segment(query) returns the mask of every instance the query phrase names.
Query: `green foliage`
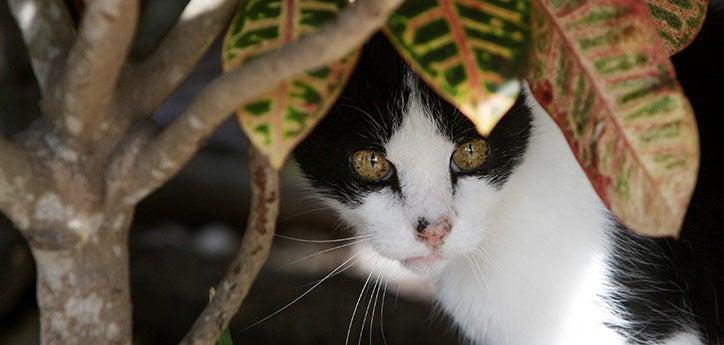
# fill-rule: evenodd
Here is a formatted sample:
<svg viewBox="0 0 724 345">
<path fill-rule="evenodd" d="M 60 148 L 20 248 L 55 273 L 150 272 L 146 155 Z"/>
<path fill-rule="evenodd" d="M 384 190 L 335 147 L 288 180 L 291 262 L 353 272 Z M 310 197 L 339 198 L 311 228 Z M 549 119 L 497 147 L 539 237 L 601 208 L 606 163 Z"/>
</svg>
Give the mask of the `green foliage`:
<svg viewBox="0 0 724 345">
<path fill-rule="evenodd" d="M 267 156 L 274 167 L 279 169 L 295 146 L 306 136 L 336 100 L 353 69 L 357 60 L 358 52 L 352 52 L 349 56 L 318 69 L 308 72 L 281 84 L 276 88 L 241 106 L 237 111 L 239 122 L 252 143 Z M 337 12 L 348 3 L 344 0 L 251 0 L 243 3 L 226 36 L 223 52 L 224 70 L 232 69 L 315 30 L 336 17 Z"/>
<path fill-rule="evenodd" d="M 529 13 L 530 9 L 528 0 L 499 1 L 436 0 L 406 1 L 388 21 L 385 31 L 400 53 L 437 92 L 472 120 L 483 135 L 487 135 L 515 101 L 520 91 L 520 80 L 526 69 L 530 36 Z"/>
<path fill-rule="evenodd" d="M 665 236 L 678 234 L 695 182 L 699 159 L 697 124 L 689 102 L 676 81 L 675 72 L 663 47 L 645 3 L 635 0 L 603 0 L 589 1 L 584 4 L 565 4 L 555 0 L 535 0 L 533 26 L 535 32 L 533 58 L 535 66 L 528 77 L 535 96 L 561 128 L 583 168 L 601 198 L 618 218 L 631 228 L 643 234 Z"/>
</svg>

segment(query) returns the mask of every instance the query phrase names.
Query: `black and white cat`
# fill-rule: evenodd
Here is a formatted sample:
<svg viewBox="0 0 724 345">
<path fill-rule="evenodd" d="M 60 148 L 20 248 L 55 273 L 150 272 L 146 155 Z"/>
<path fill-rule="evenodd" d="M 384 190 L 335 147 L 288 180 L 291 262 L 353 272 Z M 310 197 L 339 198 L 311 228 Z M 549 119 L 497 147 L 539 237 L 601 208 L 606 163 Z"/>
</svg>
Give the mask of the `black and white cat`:
<svg viewBox="0 0 724 345">
<path fill-rule="evenodd" d="M 320 196 L 383 257 L 400 262 L 412 271 L 429 277 L 436 282 L 438 301 L 469 339 L 478 344 L 543 345 L 688 345 L 723 344 L 724 305 L 724 260 L 699 264 L 699 258 L 683 254 L 687 249 L 672 240 L 656 240 L 639 237 L 622 228 L 605 209 L 582 171 L 558 128 L 526 90 L 488 139 L 480 138 L 471 122 L 433 92 L 407 66 L 379 34 L 368 43 L 359 64 L 340 100 L 315 130 L 294 153 L 301 170 Z"/>
</svg>

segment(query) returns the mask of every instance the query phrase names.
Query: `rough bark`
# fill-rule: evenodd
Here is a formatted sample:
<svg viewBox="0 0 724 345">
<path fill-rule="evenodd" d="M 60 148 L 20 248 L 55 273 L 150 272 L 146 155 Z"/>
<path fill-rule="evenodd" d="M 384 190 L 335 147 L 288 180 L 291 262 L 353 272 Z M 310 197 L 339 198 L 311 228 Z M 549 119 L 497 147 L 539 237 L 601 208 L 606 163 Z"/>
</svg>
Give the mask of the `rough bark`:
<svg viewBox="0 0 724 345">
<path fill-rule="evenodd" d="M 109 131 L 114 131 L 119 126 L 110 126 L 109 120 L 117 116 L 118 109 L 113 109 L 113 102 L 116 95 L 116 85 L 126 60 L 135 31 L 138 19 L 139 7 L 139 0 L 95 0 L 86 4 L 78 35 L 69 52 L 63 77 L 50 94 L 43 110 L 49 115 L 57 116 L 56 127 L 64 132 L 69 141 L 78 142 L 78 146 L 85 146 L 90 142 L 96 142 L 107 136 Z"/>
<path fill-rule="evenodd" d="M 36 180 L 29 157 L 23 150 L 13 143 L 0 138 L 0 211 L 9 217 L 19 229 L 25 229 L 29 227 L 30 223 L 30 211 L 34 197 L 27 197 L 31 195 L 36 195 L 41 189 Z"/>
<path fill-rule="evenodd" d="M 75 229 L 41 229 L 36 231 L 47 231 L 56 233 L 81 231 L 91 234 L 89 240 L 82 243 L 68 243 L 63 247 L 58 247 L 58 242 L 47 238 L 31 240 L 31 248 L 38 267 L 37 297 L 41 318 L 41 343 L 46 345 L 91 344 L 115 344 L 122 345 L 131 344 L 132 336 L 127 237 L 131 216 L 131 209 L 124 212 L 99 215 L 100 224 L 86 223 Z"/>
<path fill-rule="evenodd" d="M 74 37 L 72 20 L 62 0 L 8 0 L 10 9 L 17 20 L 27 46 L 32 66 L 40 88 L 43 93 L 52 85 L 58 76 L 58 72 L 62 69 L 62 64 Z"/>
</svg>

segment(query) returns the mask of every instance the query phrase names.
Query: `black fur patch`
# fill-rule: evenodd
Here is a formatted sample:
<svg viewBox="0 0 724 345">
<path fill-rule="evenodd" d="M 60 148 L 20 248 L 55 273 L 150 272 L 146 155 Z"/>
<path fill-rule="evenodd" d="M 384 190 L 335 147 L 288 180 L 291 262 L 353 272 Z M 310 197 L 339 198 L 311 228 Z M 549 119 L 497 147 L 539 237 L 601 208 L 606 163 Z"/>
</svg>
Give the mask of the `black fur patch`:
<svg viewBox="0 0 724 345">
<path fill-rule="evenodd" d="M 346 203 L 360 203 L 362 196 L 369 192 L 390 185 L 399 189 L 399 184 L 395 173 L 387 183 L 375 183 L 359 179 L 353 170 L 350 161 L 351 154 L 360 149 L 372 149 L 384 153 L 383 144 L 387 142 L 401 123 L 405 110 L 409 92 L 403 85 L 407 72 L 405 63 L 389 45 L 382 36 L 378 35 L 366 45 L 356 68 L 340 98 L 326 116 L 294 152 L 294 156 L 304 174 L 318 191 L 325 195 Z"/>
</svg>

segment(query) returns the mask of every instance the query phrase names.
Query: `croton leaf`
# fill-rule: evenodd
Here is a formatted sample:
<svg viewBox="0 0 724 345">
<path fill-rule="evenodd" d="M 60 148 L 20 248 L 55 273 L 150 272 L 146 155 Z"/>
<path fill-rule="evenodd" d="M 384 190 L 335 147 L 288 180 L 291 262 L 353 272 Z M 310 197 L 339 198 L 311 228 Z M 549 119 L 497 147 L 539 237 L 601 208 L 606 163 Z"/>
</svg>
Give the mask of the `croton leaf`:
<svg viewBox="0 0 724 345">
<path fill-rule="evenodd" d="M 533 39 L 533 66 L 528 77 L 534 94 L 558 124 L 600 197 L 622 222 L 639 233 L 658 236 L 677 236 L 696 181 L 699 159 L 698 131 L 692 109 L 677 81 L 666 51 L 662 47 L 646 3 L 636 0 L 534 0 L 532 13 Z"/>
<path fill-rule="evenodd" d="M 238 119 L 252 144 L 269 158 L 271 165 L 278 169 L 282 166 L 288 155 L 294 148 L 312 129 L 334 102 L 351 74 L 360 52 L 356 50 L 340 60 L 317 69 L 309 71 L 291 80 L 282 83 L 272 90 L 240 106 L 237 112 Z M 226 36 L 222 56 L 225 70 L 232 69 L 249 60 L 275 49 L 317 29 L 327 22 L 335 18 L 337 14 L 348 2 L 344 0 L 249 0 L 242 4 Z"/>
<path fill-rule="evenodd" d="M 385 32 L 400 53 L 424 80 L 442 96 L 472 120 L 481 134 L 488 135 L 498 121 L 514 103 L 520 91 L 519 79 L 526 70 L 530 34 L 529 13 L 529 0 L 415 0 L 405 2 L 390 18 L 385 28 Z"/>
<path fill-rule="evenodd" d="M 707 9 L 707 0 L 647 0 L 649 8 L 656 22 L 659 35 L 663 38 L 666 43 L 670 56 L 686 47 L 694 38 L 701 28 L 703 24 Z"/>
</svg>

